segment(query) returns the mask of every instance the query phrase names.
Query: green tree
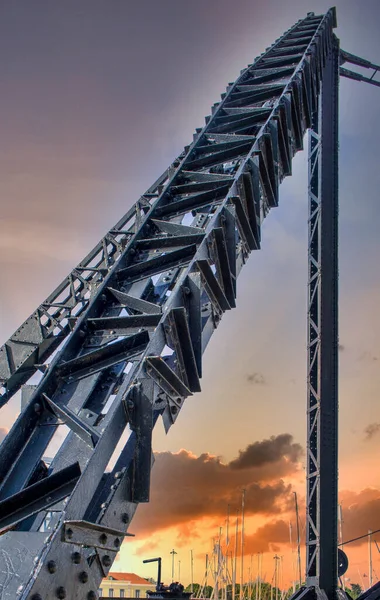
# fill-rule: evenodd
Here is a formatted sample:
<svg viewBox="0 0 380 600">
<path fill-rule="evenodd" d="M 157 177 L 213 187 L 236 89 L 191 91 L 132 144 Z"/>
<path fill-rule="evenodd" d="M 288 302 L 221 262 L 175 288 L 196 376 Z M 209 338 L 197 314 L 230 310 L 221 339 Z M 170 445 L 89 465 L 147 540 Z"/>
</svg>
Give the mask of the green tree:
<svg viewBox="0 0 380 600">
<path fill-rule="evenodd" d="M 356 583 L 352 583 L 350 584 L 351 590 L 350 589 L 349 592 L 353 599 L 354 600 L 355 600 L 361 595 L 363 590 L 362 589 L 361 585 Z"/>
<path fill-rule="evenodd" d="M 205 586 L 202 593 L 202 597 L 206 598 L 210 598 L 212 594 L 213 590 L 213 586 L 207 585 L 209 586 Z M 193 595 L 192 597 L 194 598 L 198 595 L 201 590 L 202 586 L 198 583 L 194 583 L 193 586 Z M 191 584 L 189 584 L 184 591 L 189 592 L 191 591 Z"/>
<path fill-rule="evenodd" d="M 194 583 L 193 586 L 193 597 L 197 596 L 199 591 L 201 587 L 199 583 Z M 189 584 L 185 589 L 186 592 L 191 592 L 191 584 Z"/>
</svg>

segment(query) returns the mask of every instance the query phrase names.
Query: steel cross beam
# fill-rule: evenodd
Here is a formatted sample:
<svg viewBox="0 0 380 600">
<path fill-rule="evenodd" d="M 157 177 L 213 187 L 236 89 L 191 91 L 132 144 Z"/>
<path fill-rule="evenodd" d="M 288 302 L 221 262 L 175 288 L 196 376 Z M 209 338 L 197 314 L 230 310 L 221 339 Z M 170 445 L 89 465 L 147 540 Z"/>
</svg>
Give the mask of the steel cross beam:
<svg viewBox="0 0 380 600">
<path fill-rule="evenodd" d="M 375 86 L 380 87 L 380 81 L 374 78 L 380 70 L 380 66 L 373 63 L 367 60 L 342 50 L 340 52 L 340 65 L 341 65 L 347 62 L 367 69 L 373 70 L 371 77 L 367 77 L 361 74 L 345 68 L 341 66 L 339 71 L 342 76 L 361 82 L 368 83 Z"/>
<path fill-rule="evenodd" d="M 0 571 L 0 591 L 6 599 L 96 598 L 98 585 L 110 568 L 139 502 L 149 501 L 152 430 L 160 415 L 167 430 L 176 420 L 186 397 L 200 389 L 203 353 L 224 312 L 235 306 L 236 280 L 251 251 L 260 248 L 261 222 L 278 203 L 278 187 L 284 177 L 291 174 L 291 159 L 303 146 L 303 137 L 317 109 L 322 74 L 332 50 L 335 10 L 320 16 L 308 13 L 245 70 L 229 88 L 185 151 L 47 301 L 31 316 L 2 349 L 3 402 L 38 369 L 43 373 L 37 386 L 23 387 L 22 412 L 0 448 L 0 556 L 7 569 Z M 55 455 L 50 465 L 44 457 Z M 66 437 L 60 433 L 64 424 Z"/>
<path fill-rule="evenodd" d="M 338 96 L 339 74 L 339 42 L 334 35 L 322 78 L 321 100 L 318 109 L 313 113 L 312 127 L 309 134 L 309 247 L 308 254 L 309 268 L 308 345 L 307 477 L 306 586 L 318 586 L 325 591 L 329 599 L 335 598 L 337 585 L 337 519 L 338 495 Z"/>
</svg>

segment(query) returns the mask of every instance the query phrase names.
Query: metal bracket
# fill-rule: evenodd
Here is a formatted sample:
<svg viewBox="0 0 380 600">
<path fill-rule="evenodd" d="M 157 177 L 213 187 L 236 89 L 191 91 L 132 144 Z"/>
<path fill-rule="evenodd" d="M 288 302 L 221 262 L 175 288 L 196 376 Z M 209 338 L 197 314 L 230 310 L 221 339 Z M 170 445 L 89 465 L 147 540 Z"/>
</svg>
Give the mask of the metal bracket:
<svg viewBox="0 0 380 600">
<path fill-rule="evenodd" d="M 85 521 L 76 521 L 65 521 L 63 525 L 62 536 L 62 540 L 68 543 L 116 552 L 120 549 L 121 544 L 124 537 L 134 537 L 134 534 L 126 533 L 123 531 L 113 529 L 100 525 Z"/>
</svg>

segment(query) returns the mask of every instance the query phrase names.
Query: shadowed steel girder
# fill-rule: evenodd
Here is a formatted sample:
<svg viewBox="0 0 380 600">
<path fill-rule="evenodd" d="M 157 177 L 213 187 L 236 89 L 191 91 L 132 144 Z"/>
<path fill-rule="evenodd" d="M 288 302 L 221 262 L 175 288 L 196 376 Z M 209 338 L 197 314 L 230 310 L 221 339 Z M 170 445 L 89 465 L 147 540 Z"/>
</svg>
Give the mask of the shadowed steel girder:
<svg viewBox="0 0 380 600">
<path fill-rule="evenodd" d="M 0 374 L 3 385 L 1 400 L 2 404 L 35 373 L 40 373 L 39 384 L 23 386 L 21 414 L 0 447 L 0 556 L 11 568 L 0 573 L 0 587 L 3 599 L 76 598 L 94 598 L 101 580 L 108 572 L 139 503 L 149 501 L 152 429 L 160 415 L 167 431 L 176 420 L 186 397 L 201 389 L 202 355 L 224 312 L 235 306 L 237 278 L 251 251 L 260 248 L 262 221 L 278 203 L 278 187 L 284 177 L 290 175 L 293 155 L 302 148 L 304 135 L 316 114 L 322 75 L 334 44 L 335 10 L 317 17 L 312 12 L 290 29 L 239 75 L 207 118 L 205 127 L 196 131 L 193 142 L 122 219 L 1 349 Z"/>
<path fill-rule="evenodd" d="M 330 599 L 335 597 L 337 585 L 337 519 L 338 497 L 338 96 L 339 74 L 339 43 L 334 35 L 323 73 L 319 109 L 314 112 L 309 137 L 309 237 L 308 260 L 309 268 L 308 345 L 307 474 L 306 574 L 306 585 L 321 587 Z"/>
<path fill-rule="evenodd" d="M 345 68 L 341 66 L 339 70 L 340 75 L 361 82 L 365 82 L 375 86 L 380 87 L 380 81 L 374 77 L 380 72 L 380 66 L 373 63 L 367 60 L 347 52 L 341 49 L 340 54 L 340 65 L 348 63 L 364 68 L 374 71 L 370 77 L 367 77 L 360 73 Z"/>
</svg>

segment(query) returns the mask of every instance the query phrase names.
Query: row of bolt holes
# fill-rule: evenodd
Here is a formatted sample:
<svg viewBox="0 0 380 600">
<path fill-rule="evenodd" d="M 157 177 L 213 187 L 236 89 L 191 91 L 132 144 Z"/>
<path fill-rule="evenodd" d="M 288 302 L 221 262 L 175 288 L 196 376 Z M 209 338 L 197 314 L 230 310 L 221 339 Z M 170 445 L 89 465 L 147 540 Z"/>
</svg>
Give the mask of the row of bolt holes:
<svg viewBox="0 0 380 600">
<path fill-rule="evenodd" d="M 104 532 L 99 536 L 99 540 L 100 544 L 105 545 L 107 542 L 107 536 Z M 66 532 L 66 536 L 68 539 L 72 539 L 73 535 L 73 530 L 69 527 Z M 120 543 L 120 539 L 116 537 L 114 541 L 114 546 L 119 549 Z M 77 554 L 79 553 L 75 553 L 73 554 Z"/>
<path fill-rule="evenodd" d="M 66 589 L 62 586 L 56 589 L 56 597 L 60 599 L 66 599 Z M 47 563 L 47 568 L 50 574 L 54 574 L 57 570 L 57 566 L 55 561 L 52 560 Z M 84 584 L 88 582 L 88 575 L 86 571 L 82 571 L 78 577 L 79 581 Z M 102 560 L 103 566 L 108 567 L 112 565 L 112 561 L 109 555 L 105 555 Z M 79 564 L 81 560 L 81 556 L 79 552 L 74 552 L 72 555 L 72 560 L 75 564 Z M 99 541 L 103 546 L 107 541 L 107 535 L 103 533 L 99 536 Z M 89 591 L 87 596 L 88 600 L 96 600 L 96 594 L 93 590 Z M 43 600 L 39 593 L 32 595 L 31 600 Z M 66 533 L 68 539 L 71 539 L 73 535 L 73 531 L 69 528 Z M 120 545 L 120 541 L 119 538 L 115 538 L 114 545 L 117 549 Z"/>
</svg>

